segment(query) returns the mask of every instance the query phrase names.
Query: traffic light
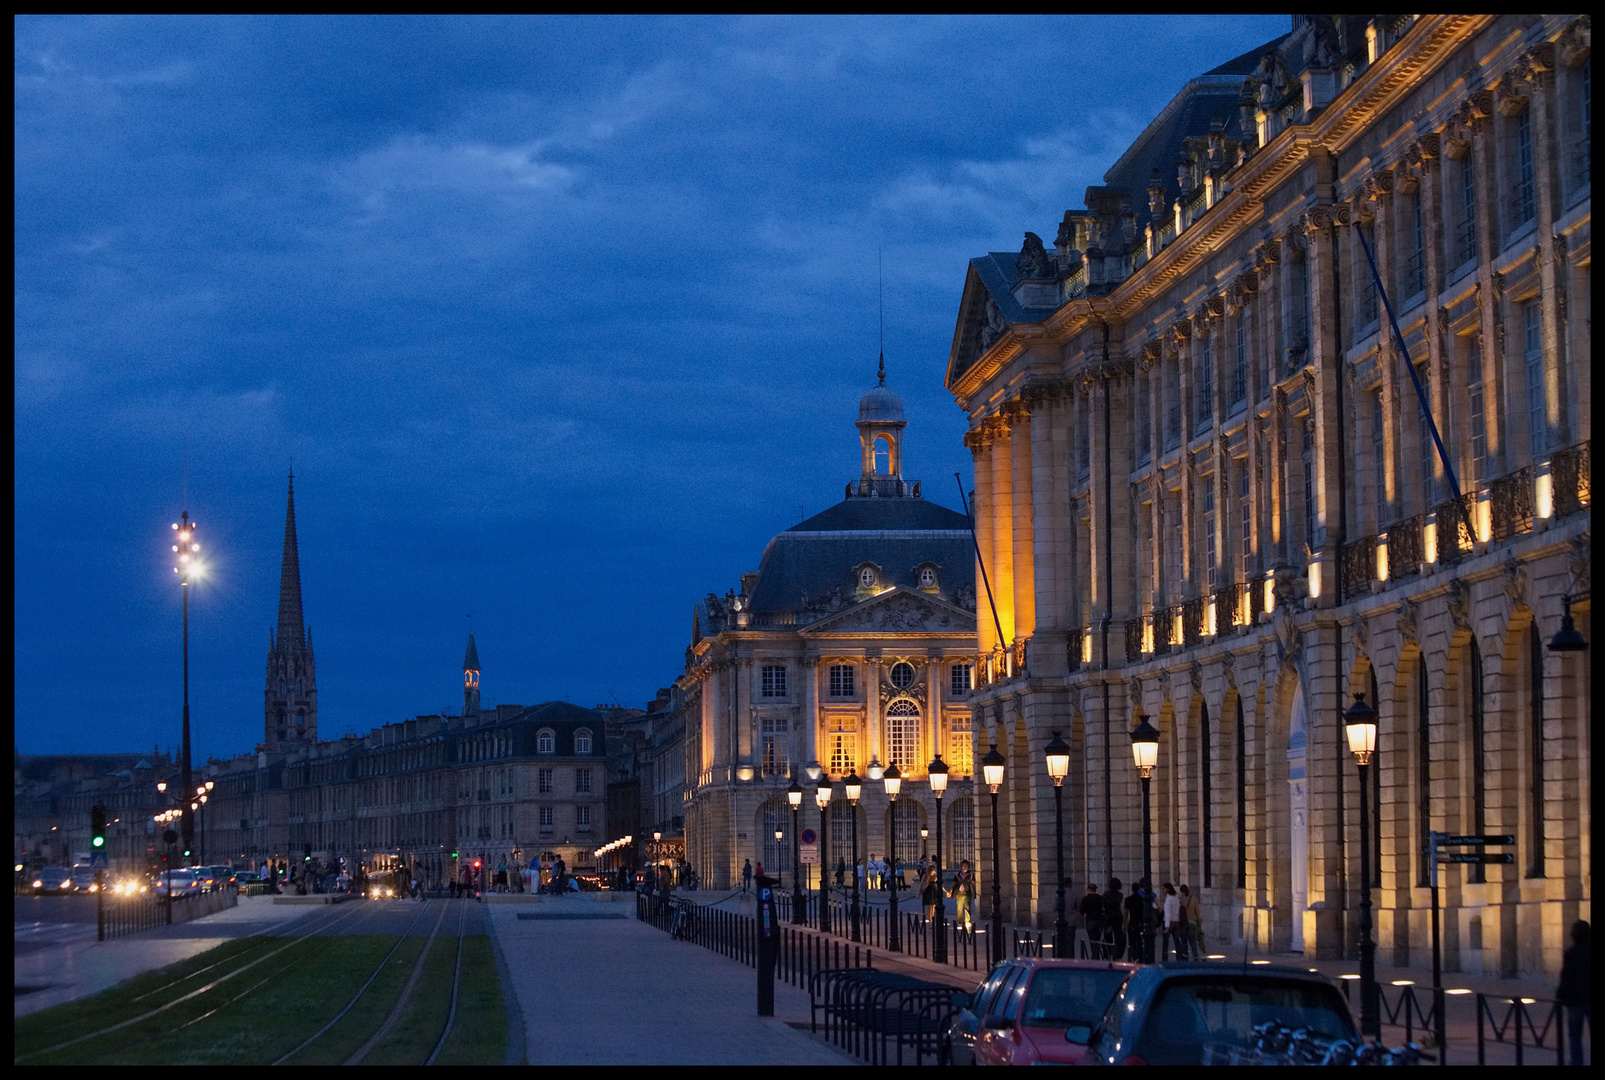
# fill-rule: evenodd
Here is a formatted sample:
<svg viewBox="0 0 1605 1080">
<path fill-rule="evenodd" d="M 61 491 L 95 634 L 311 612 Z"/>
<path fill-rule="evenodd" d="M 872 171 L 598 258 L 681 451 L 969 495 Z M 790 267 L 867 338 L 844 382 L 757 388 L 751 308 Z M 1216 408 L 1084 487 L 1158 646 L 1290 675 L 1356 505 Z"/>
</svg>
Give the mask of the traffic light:
<svg viewBox="0 0 1605 1080">
<path fill-rule="evenodd" d="M 473 864 L 473 866 L 476 871 L 481 868 L 481 861 L 476 859 Z"/>
<path fill-rule="evenodd" d="M 91 846 L 98 851 L 105 847 L 105 835 L 107 827 L 107 814 L 105 808 L 100 806 L 93 806 L 91 812 Z"/>
<path fill-rule="evenodd" d="M 307 844 L 304 849 L 304 862 L 310 862 L 312 858 L 312 848 L 310 844 Z"/>
</svg>

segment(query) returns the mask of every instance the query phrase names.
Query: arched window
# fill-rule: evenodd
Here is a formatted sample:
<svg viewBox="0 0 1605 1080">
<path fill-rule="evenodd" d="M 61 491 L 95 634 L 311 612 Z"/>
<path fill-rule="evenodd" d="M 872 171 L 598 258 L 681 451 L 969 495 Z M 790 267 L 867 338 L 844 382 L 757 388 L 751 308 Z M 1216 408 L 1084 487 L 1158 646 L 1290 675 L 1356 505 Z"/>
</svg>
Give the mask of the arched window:
<svg viewBox="0 0 1605 1080">
<path fill-rule="evenodd" d="M 1529 747 L 1530 774 L 1528 794 L 1529 840 L 1528 877 L 1541 878 L 1545 876 L 1544 850 L 1546 838 L 1544 811 L 1544 785 L 1545 775 L 1543 749 L 1545 715 L 1543 673 L 1543 649 L 1536 621 L 1528 633 Z"/>
<path fill-rule="evenodd" d="M 574 742 L 576 755 L 588 755 L 592 753 L 592 732 L 588 729 L 581 729 L 576 732 Z"/>
<path fill-rule="evenodd" d="M 1199 733 L 1200 795 L 1200 833 L 1202 857 L 1202 886 L 1208 888 L 1212 883 L 1212 808 L 1211 785 L 1212 764 L 1211 759 L 1211 724 L 1208 704 L 1205 700 L 1201 705 Z"/>
<path fill-rule="evenodd" d="M 905 775 L 911 771 L 919 760 L 919 708 L 913 701 L 904 698 L 893 701 L 887 708 L 885 726 L 888 763 L 894 762 Z"/>
<path fill-rule="evenodd" d="M 536 744 L 536 753 L 548 755 L 555 753 L 555 733 L 550 729 L 543 729 L 537 733 Z"/>
<path fill-rule="evenodd" d="M 922 809 L 918 802 L 910 798 L 905 798 L 894 803 L 892 809 L 892 820 L 898 858 L 906 864 L 916 862 L 921 852 L 919 832 L 921 823 Z"/>
<path fill-rule="evenodd" d="M 778 878 L 792 870 L 791 847 L 791 819 L 789 807 L 780 802 L 772 801 L 764 805 L 762 815 L 762 842 L 760 848 L 760 864 L 766 873 Z M 775 838 L 778 831 L 781 838 Z"/>
<path fill-rule="evenodd" d="M 919 580 L 921 588 L 935 588 L 937 584 L 937 574 L 935 569 L 929 566 L 921 568 L 919 576 Z"/>
<path fill-rule="evenodd" d="M 1485 830 L 1486 777 L 1485 772 L 1485 726 L 1482 659 L 1478 645 L 1474 637 L 1468 647 L 1469 661 L 1466 674 L 1469 685 L 1469 713 L 1472 790 L 1472 810 L 1471 833 L 1481 835 Z M 1479 864 L 1472 864 L 1470 880 L 1477 883 L 1486 882 L 1486 868 Z"/>
<path fill-rule="evenodd" d="M 1247 888 L 1247 745 L 1242 700 L 1239 696 L 1236 707 L 1236 816 L 1237 848 L 1237 888 Z"/>
<path fill-rule="evenodd" d="M 874 461 L 873 466 L 876 475 L 890 475 L 893 470 L 893 447 L 891 439 L 883 434 L 875 438 L 873 450 Z"/>
<path fill-rule="evenodd" d="M 1417 886 L 1429 885 L 1429 870 L 1425 856 L 1432 827 L 1431 818 L 1431 737 L 1429 719 L 1429 689 L 1425 657 L 1419 655 L 1417 664 L 1415 705 L 1417 737 L 1417 851 L 1422 854 L 1418 859 Z"/>
</svg>

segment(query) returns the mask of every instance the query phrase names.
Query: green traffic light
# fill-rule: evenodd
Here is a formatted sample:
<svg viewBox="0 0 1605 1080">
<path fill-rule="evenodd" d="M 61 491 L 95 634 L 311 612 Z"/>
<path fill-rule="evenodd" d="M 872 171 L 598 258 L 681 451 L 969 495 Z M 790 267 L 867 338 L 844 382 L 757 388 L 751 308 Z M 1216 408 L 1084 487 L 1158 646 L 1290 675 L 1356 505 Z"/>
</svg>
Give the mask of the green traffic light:
<svg viewBox="0 0 1605 1080">
<path fill-rule="evenodd" d="M 93 838 L 92 846 L 99 848 L 104 846 L 104 837 L 97 836 Z"/>
</svg>

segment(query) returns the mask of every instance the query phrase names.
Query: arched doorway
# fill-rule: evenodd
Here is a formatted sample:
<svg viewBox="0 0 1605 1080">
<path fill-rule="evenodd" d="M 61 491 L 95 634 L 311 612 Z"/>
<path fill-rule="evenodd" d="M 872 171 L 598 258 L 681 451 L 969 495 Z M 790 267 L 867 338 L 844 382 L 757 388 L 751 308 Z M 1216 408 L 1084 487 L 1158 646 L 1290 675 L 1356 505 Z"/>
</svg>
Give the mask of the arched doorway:
<svg viewBox="0 0 1605 1080">
<path fill-rule="evenodd" d="M 1290 915 L 1291 951 L 1304 952 L 1304 913 L 1308 906 L 1308 809 L 1306 709 L 1302 682 L 1294 685 L 1287 750 L 1289 797 Z"/>
</svg>

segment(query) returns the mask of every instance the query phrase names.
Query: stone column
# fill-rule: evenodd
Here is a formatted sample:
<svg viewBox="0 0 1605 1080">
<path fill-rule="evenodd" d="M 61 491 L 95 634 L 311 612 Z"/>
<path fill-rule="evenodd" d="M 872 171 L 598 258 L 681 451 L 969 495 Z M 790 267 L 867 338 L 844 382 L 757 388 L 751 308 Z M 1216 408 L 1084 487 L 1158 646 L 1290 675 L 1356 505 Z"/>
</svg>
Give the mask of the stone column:
<svg viewBox="0 0 1605 1080">
<path fill-rule="evenodd" d="M 1024 400 L 1016 399 L 1005 412 L 1010 431 L 1010 491 L 1013 510 L 1012 565 L 1014 624 L 1013 634 L 1016 639 L 1029 639 L 1035 631 L 1034 525 L 1032 449 L 1040 437 L 1034 433 L 1030 407 Z"/>
<path fill-rule="evenodd" d="M 1051 438 L 1047 451 L 1050 467 L 1041 490 L 1043 496 L 1039 501 L 1047 506 L 1052 542 L 1050 553 L 1052 572 L 1050 587 L 1045 595 L 1039 590 L 1037 615 L 1040 623 L 1045 617 L 1045 611 L 1052 610 L 1056 628 L 1067 629 L 1075 624 L 1075 602 L 1078 568 L 1074 555 L 1074 532 L 1072 508 L 1069 496 L 1072 474 L 1071 456 L 1073 452 L 1069 388 L 1061 383 L 1049 397 L 1049 422 Z M 1036 567 L 1039 577 L 1044 572 L 1040 558 Z"/>
<path fill-rule="evenodd" d="M 818 705 L 818 686 L 819 674 L 817 657 L 805 656 L 799 662 L 799 674 L 802 681 L 803 693 L 800 724 L 803 742 L 799 749 L 798 765 L 812 761 L 819 761 L 817 756 L 819 718 Z"/>
<path fill-rule="evenodd" d="M 1540 280 L 1539 290 L 1548 447 L 1550 451 L 1566 447 L 1572 440 L 1561 395 L 1566 384 L 1560 308 L 1562 261 L 1556 254 L 1564 245 L 1553 243 L 1555 221 L 1559 214 L 1561 195 L 1559 168 L 1561 152 L 1556 140 L 1555 47 L 1548 43 L 1536 47 L 1523 58 L 1524 88 L 1528 90 L 1532 118 L 1537 228 L 1534 253 Z"/>
<path fill-rule="evenodd" d="M 1004 640 L 998 644 L 1007 650 L 1015 639 L 1013 555 L 1014 511 L 1012 485 L 1012 457 L 1013 443 L 1009 426 L 1004 417 L 996 417 L 991 422 L 993 441 L 991 449 L 992 541 L 990 556 L 991 591 Z"/>
<path fill-rule="evenodd" d="M 866 708 L 866 750 L 863 762 L 867 763 L 871 756 L 879 758 L 882 765 L 886 761 L 880 754 L 882 742 L 881 702 L 880 697 L 881 675 L 881 660 L 877 649 L 875 654 L 866 658 L 865 668 L 866 678 L 865 696 Z"/>
<path fill-rule="evenodd" d="M 1177 350 L 1180 476 L 1179 520 L 1165 523 L 1165 527 L 1171 531 L 1165 534 L 1162 543 L 1174 543 L 1180 546 L 1177 581 L 1167 580 L 1167 604 L 1179 603 L 1190 596 L 1190 586 L 1193 575 L 1193 541 L 1191 503 L 1193 492 L 1189 447 L 1195 410 L 1194 402 L 1192 337 L 1194 332 L 1194 320 L 1185 319 L 1176 324 L 1173 331 Z"/>
<path fill-rule="evenodd" d="M 931 756 L 946 755 L 946 728 L 943 715 L 943 676 L 946 672 L 939 649 L 928 649 L 926 653 L 926 679 L 928 691 L 928 702 L 929 752 Z M 920 765 L 928 764 L 929 758 Z"/>
<path fill-rule="evenodd" d="M 991 555 L 993 551 L 991 433 L 987 427 L 983 426 L 965 433 L 964 444 L 972 452 L 974 479 L 974 498 L 973 517 L 976 545 L 980 553 L 984 553 L 987 562 L 986 573 L 991 574 Z M 980 568 L 978 555 L 975 582 L 978 646 L 980 655 L 985 656 L 998 644 L 987 591 Z M 975 673 L 979 679 L 980 666 Z"/>
<path fill-rule="evenodd" d="M 1056 383 L 1028 387 L 1031 412 L 1030 431 L 1032 545 L 1032 605 L 1035 628 L 1031 661 L 1034 675 L 1059 677 L 1064 674 L 1064 648 L 1067 608 L 1059 601 L 1063 578 L 1070 569 L 1062 548 L 1064 538 L 1059 528 L 1062 517 L 1062 501 L 1054 477 L 1059 467 L 1055 451 L 1060 392 Z"/>
<path fill-rule="evenodd" d="M 1478 255 L 1478 292 L 1479 326 L 1485 394 L 1486 469 L 1489 477 L 1501 475 L 1509 468 L 1507 397 L 1504 388 L 1504 333 L 1499 278 L 1494 269 L 1502 232 L 1498 214 L 1500 191 L 1498 184 L 1497 151 L 1492 135 L 1493 95 L 1488 90 L 1472 95 L 1466 115 L 1475 172 Z"/>
<path fill-rule="evenodd" d="M 703 762 L 705 768 L 728 765 L 731 759 L 730 751 L 731 745 L 728 729 L 722 709 L 721 692 L 722 672 L 717 665 L 711 663 L 697 674 L 703 684 L 701 697 Z"/>
<path fill-rule="evenodd" d="M 1314 435 L 1316 502 L 1319 542 L 1310 546 L 1321 553 L 1320 605 L 1329 606 L 1337 601 L 1337 500 L 1343 495 L 1336 485 L 1339 474 L 1339 426 L 1343 421 L 1338 410 L 1338 380 L 1341 374 L 1342 352 L 1330 314 L 1337 309 L 1337 283 L 1332 272 L 1331 246 L 1335 211 L 1346 220 L 1347 208 L 1316 207 L 1305 213 L 1312 273 L 1312 355 L 1315 371 L 1315 392 L 1310 404 L 1311 416 L 1316 422 Z"/>
<path fill-rule="evenodd" d="M 753 722 L 752 700 L 753 696 L 752 659 L 741 658 L 734 661 L 735 689 L 732 702 L 731 719 L 737 742 L 736 751 L 738 764 L 755 764 L 752 726 Z"/>
<path fill-rule="evenodd" d="M 1441 233 L 1447 220 L 1442 201 L 1441 137 L 1434 133 L 1419 141 L 1414 155 L 1418 163 L 1420 192 L 1425 241 L 1425 269 L 1426 295 L 1430 302 L 1442 293 L 1446 274 Z M 1448 350 L 1447 310 L 1440 309 L 1428 320 L 1428 366 L 1433 417 L 1448 451 L 1454 429 L 1449 407 L 1452 391 L 1448 376 L 1452 368 L 1453 355 Z M 1447 489 L 1442 487 L 1446 475 L 1434 444 L 1431 451 L 1432 477 L 1424 478 L 1420 514 L 1429 511 Z"/>
</svg>

